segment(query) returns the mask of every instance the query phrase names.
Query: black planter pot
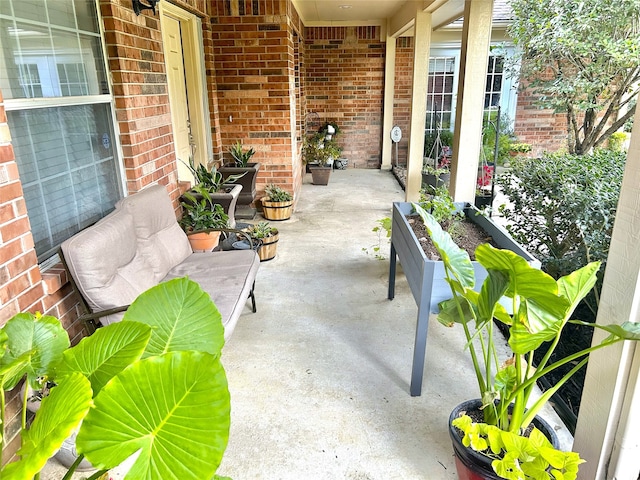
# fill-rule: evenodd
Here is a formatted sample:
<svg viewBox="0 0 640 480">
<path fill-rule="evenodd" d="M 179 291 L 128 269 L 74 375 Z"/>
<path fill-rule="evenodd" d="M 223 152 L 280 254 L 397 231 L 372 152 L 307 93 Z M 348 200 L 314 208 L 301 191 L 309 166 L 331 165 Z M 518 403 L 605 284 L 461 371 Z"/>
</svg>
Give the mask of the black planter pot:
<svg viewBox="0 0 640 480">
<path fill-rule="evenodd" d="M 422 173 L 422 181 L 423 187 L 428 186 L 435 188 L 442 186 L 448 186 L 450 179 L 450 173 L 443 173 L 438 175 L 432 174 L 428 174 Z"/>
<path fill-rule="evenodd" d="M 460 416 L 463 412 L 478 411 L 481 404 L 480 399 L 474 399 L 462 403 L 453 409 L 449 418 L 449 433 L 453 445 L 459 480 L 501 480 L 502 478 L 495 473 L 491 465 L 492 459 L 467 447 L 462 444 L 462 438 L 458 429 L 452 426 L 452 421 Z M 538 416 L 536 416 L 533 421 L 534 426 L 542 432 L 550 441 L 555 448 L 559 448 L 559 440 L 554 430 L 545 420 Z"/>
<path fill-rule="evenodd" d="M 487 207 L 491 207 L 494 199 L 496 195 L 476 195 L 474 204 L 476 208 L 481 209 Z"/>
</svg>

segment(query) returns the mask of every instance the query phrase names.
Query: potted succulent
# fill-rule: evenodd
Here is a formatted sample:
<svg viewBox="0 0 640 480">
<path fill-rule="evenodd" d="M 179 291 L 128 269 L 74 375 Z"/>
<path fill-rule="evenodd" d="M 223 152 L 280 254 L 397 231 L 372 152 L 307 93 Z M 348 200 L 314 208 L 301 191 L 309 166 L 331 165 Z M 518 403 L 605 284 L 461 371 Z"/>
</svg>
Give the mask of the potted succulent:
<svg viewBox="0 0 640 480">
<path fill-rule="evenodd" d="M 277 228 L 273 227 L 266 221 L 262 221 L 248 227 L 246 231 L 251 237 L 253 239 L 259 241 L 260 245 L 257 251 L 261 261 L 267 261 L 272 259 L 276 256 L 277 244 L 279 240 L 279 233 Z"/>
<path fill-rule="evenodd" d="M 307 164 L 312 175 L 312 182 L 316 185 L 327 185 L 333 168 L 333 161 L 340 156 L 342 149 L 333 138 L 327 140 L 327 136 L 331 137 L 334 135 L 327 135 L 323 130 L 306 138 L 303 145 L 303 157 L 306 164 Z"/>
<path fill-rule="evenodd" d="M 277 221 L 286 220 L 290 218 L 292 213 L 293 197 L 290 193 L 283 189 L 279 186 L 274 184 L 269 184 L 265 189 L 265 196 L 261 197 L 262 210 L 262 214 L 266 220 Z"/>
<path fill-rule="evenodd" d="M 228 184 L 238 184 L 242 185 L 242 190 L 238 198 L 237 205 L 249 205 L 256 199 L 256 179 L 261 166 L 260 163 L 250 161 L 253 156 L 256 152 L 253 148 L 244 149 L 239 140 L 227 150 L 234 162 L 227 163 L 217 170 L 223 175 L 223 182 L 230 178 L 237 178 L 234 180 L 230 180 Z"/>
<path fill-rule="evenodd" d="M 153 287 L 139 296 L 130 306 L 122 321 L 101 328 L 71 348 L 68 335 L 57 318 L 22 312 L 9 320 L 0 331 L 2 339 L 0 350 L 1 363 L 3 450 L 8 430 L 6 394 L 24 379 L 33 388 L 38 388 L 38 378 L 54 383 L 29 426 L 24 414 L 19 422 L 21 444 L 16 460 L 5 463 L 0 470 L 3 479 L 39 478 L 39 473 L 71 433 L 79 428 L 76 443 L 79 464 L 85 457 L 99 471 L 90 477 L 97 478 L 106 471 L 120 465 L 140 450 L 126 478 L 175 478 L 196 480 L 214 478 L 227 444 L 230 424 L 230 400 L 226 377 L 220 358 L 225 337 L 220 312 L 198 284 L 185 278 L 177 278 Z M 195 460 L 192 452 L 206 452 Z M 23 409 L 28 399 L 26 394 L 22 396 Z M 71 478 L 75 465 L 64 478 Z"/>
<path fill-rule="evenodd" d="M 197 199 L 188 192 L 183 195 L 186 200 L 181 203 L 183 208 L 183 216 L 178 222 L 188 236 L 191 246 L 194 251 L 212 251 L 218 244 L 221 232 L 219 231 L 212 231 L 212 229 L 223 229 L 228 227 L 229 217 L 224 211 L 220 204 L 211 204 L 207 196 Z"/>
<path fill-rule="evenodd" d="M 191 157 L 187 165 L 195 178 L 195 185 L 188 191 L 189 195 L 183 195 L 179 198 L 182 204 L 191 202 L 195 199 L 198 203 L 204 198 L 210 206 L 218 204 L 221 205 L 224 211 L 229 217 L 229 227 L 235 227 L 235 208 L 243 186 L 236 183 L 245 173 L 230 175 L 226 177 L 213 164 L 210 169 L 200 163 L 197 167 Z"/>
<path fill-rule="evenodd" d="M 479 387 L 479 418 L 472 415 L 473 409 L 469 403 L 453 411 L 450 420 L 450 431 L 460 478 L 497 478 L 530 479 L 550 478 L 577 479 L 578 466 L 582 461 L 577 453 L 560 451 L 540 432 L 541 422 L 526 436 L 525 432 L 554 393 L 575 373 L 587 363 L 590 352 L 624 340 L 640 340 L 640 325 L 628 322 L 618 325 L 603 326 L 570 319 L 575 308 L 594 286 L 601 262 L 593 262 L 557 280 L 526 262 L 523 258 L 508 250 L 497 249 L 487 244 L 480 245 L 475 252 L 476 259 L 489 272 L 479 292 L 473 289 L 475 285 L 474 269 L 466 252 L 460 249 L 432 216 L 418 206 L 418 211 L 443 260 L 452 298 L 440 303 L 439 321 L 448 327 L 459 323 L 464 331 Z M 589 328 L 601 328 L 610 334 L 601 343 L 552 362 L 550 358 L 559 341 L 562 330 L 567 323 Z M 562 379 L 535 400 L 532 394 L 538 379 L 565 365 L 572 366 Z M 513 353 L 510 358 L 500 359 L 496 348 L 494 320 L 508 327 L 508 343 Z M 536 367 L 532 366 L 533 352 L 544 343 L 549 342 L 550 347 Z"/>
</svg>

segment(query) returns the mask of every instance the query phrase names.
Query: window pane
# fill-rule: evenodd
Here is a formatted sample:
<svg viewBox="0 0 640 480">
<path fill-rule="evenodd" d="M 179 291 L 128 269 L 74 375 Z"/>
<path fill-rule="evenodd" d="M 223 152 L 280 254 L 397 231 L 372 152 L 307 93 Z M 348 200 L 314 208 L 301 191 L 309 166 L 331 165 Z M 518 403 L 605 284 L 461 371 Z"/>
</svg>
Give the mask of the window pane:
<svg viewBox="0 0 640 480">
<path fill-rule="evenodd" d="M 111 210 L 121 194 L 115 160 L 114 132 L 111 128 L 109 105 L 104 104 L 46 108 L 7 112 L 17 162 L 25 194 L 25 199 L 36 245 L 36 252 L 40 260 L 45 259 L 52 254 L 61 242 L 102 217 Z"/>
<path fill-rule="evenodd" d="M 64 1 L 58 0 L 56 1 L 51 1 L 47 2 L 47 6 L 49 18 L 49 24 L 71 28 L 76 28 L 73 1 Z"/>
<path fill-rule="evenodd" d="M 46 23 L 47 21 L 47 13 L 45 0 L 27 0 L 19 1 L 15 0 L 12 2 L 7 2 L 7 0 L 0 0 L 0 1 L 10 3 L 13 5 L 13 15 L 19 18 L 21 18 Z"/>
<path fill-rule="evenodd" d="M 48 2 L 49 10 L 66 19 L 58 21 L 58 24 L 66 24 L 72 31 L 59 29 L 56 25 L 44 26 L 31 23 L 21 7 L 14 20 L 0 19 L 0 64 L 5 66 L 0 72 L 0 86 L 6 99 L 21 98 L 33 98 L 109 94 L 107 79 L 99 35 L 88 33 L 86 29 L 95 30 L 94 22 L 88 22 L 84 25 L 80 25 L 80 30 L 75 30 L 74 3 L 70 1 Z M 78 2 L 84 6 L 84 15 L 89 14 L 87 2 Z M 11 5 L 24 5 L 22 1 L 14 0 Z M 97 15 L 94 7 L 93 16 Z"/>
</svg>

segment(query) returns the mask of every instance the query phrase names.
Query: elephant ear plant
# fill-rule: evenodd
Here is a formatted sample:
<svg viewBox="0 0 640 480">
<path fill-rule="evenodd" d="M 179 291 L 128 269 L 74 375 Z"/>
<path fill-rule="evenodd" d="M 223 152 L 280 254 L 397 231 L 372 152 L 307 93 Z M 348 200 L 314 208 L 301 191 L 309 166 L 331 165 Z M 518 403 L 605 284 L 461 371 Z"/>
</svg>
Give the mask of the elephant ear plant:
<svg viewBox="0 0 640 480">
<path fill-rule="evenodd" d="M 125 479 L 155 478 L 210 479 L 214 477 L 227 444 L 230 422 L 230 401 L 226 378 L 220 357 L 224 336 L 220 313 L 208 295 L 196 283 L 185 278 L 178 278 L 158 285 L 141 294 L 130 306 L 122 321 L 102 328 L 69 349 L 69 337 L 55 317 L 21 313 L 10 319 L 0 331 L 0 379 L 2 385 L 2 402 L 3 448 L 5 444 L 5 393 L 24 378 L 34 388 L 38 388 L 38 382 L 49 381 L 56 384 L 42 402 L 31 425 L 27 425 L 24 407 L 20 433 L 22 441 L 17 460 L 2 466 L 0 476 L 4 480 L 39 478 L 39 472 L 68 436 L 79 428 L 75 446 L 80 456 L 64 478 L 69 478 L 84 456 L 99 470 L 91 478 L 99 478 L 106 470 L 116 467 L 133 455 L 138 454 Z M 25 388 L 24 405 L 28 396 Z"/>
<path fill-rule="evenodd" d="M 439 321 L 446 326 L 461 325 L 466 337 L 480 392 L 484 423 L 475 423 L 467 414 L 455 419 L 452 424 L 464 433 L 463 444 L 492 458 L 492 467 L 499 476 L 509 479 L 577 479 L 578 466 L 582 461 L 577 453 L 557 451 L 537 428 L 527 438 L 523 434 L 541 408 L 568 379 L 587 363 L 590 352 L 624 340 L 640 340 L 640 324 L 630 323 L 603 326 L 570 319 L 575 308 L 595 284 L 600 263 L 593 262 L 557 280 L 530 265 L 512 251 L 496 249 L 487 244 L 480 245 L 475 252 L 477 260 L 489 273 L 479 292 L 474 290 L 474 269 L 467 253 L 458 247 L 433 217 L 418 205 L 414 205 L 440 254 L 453 297 L 440 304 Z M 559 341 L 562 329 L 569 322 L 580 326 L 601 328 L 610 334 L 601 343 L 552 362 L 550 358 Z M 532 395 L 537 380 L 557 368 L 568 364 L 575 365 L 562 379 L 535 400 Z M 511 358 L 499 359 L 494 336 L 494 319 L 505 324 L 509 332 L 508 342 L 513 354 Z M 544 342 L 549 342 L 549 349 L 535 368 L 532 364 L 534 351 Z M 509 304 L 509 312 L 500 301 Z"/>
</svg>

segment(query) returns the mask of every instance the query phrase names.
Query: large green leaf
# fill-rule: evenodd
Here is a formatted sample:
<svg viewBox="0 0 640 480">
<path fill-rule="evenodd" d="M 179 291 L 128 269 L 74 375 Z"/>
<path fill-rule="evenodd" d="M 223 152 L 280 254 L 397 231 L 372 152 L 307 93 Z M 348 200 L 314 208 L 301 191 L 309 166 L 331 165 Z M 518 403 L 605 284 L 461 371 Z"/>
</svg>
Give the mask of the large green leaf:
<svg viewBox="0 0 640 480">
<path fill-rule="evenodd" d="M 8 337 L 6 344 L 7 350 L 0 360 L 0 366 L 5 366 L 10 364 L 17 358 L 28 352 L 32 352 L 31 359 L 23 370 L 5 382 L 5 388 L 9 389 L 13 388 L 26 372 L 32 387 L 38 377 L 49 375 L 54 365 L 61 359 L 62 353 L 70 344 L 68 335 L 56 317 L 35 315 L 28 313 L 22 313 L 15 316 L 7 322 L 3 329 Z"/>
<path fill-rule="evenodd" d="M 413 203 L 412 205 L 421 218 L 427 230 L 434 245 L 438 251 L 445 266 L 463 287 L 468 288 L 474 288 L 475 280 L 474 268 L 466 251 L 457 246 L 449 234 L 443 230 L 435 218 L 423 209 L 420 205 Z"/>
<path fill-rule="evenodd" d="M 568 312 L 567 317 L 568 318 L 581 300 L 592 290 L 597 281 L 597 274 L 601 266 L 601 262 L 592 262 L 587 265 L 577 270 L 566 276 L 562 277 L 557 281 L 559 294 L 563 296 L 569 300 L 571 305 Z"/>
<path fill-rule="evenodd" d="M 164 282 L 142 293 L 130 306 L 124 316 L 123 321 L 136 321 L 152 326 L 152 335 L 142 358 L 172 351 L 194 350 L 219 355 L 224 344 L 224 331 L 220 313 L 208 294 L 202 290 L 197 283 L 183 277 Z"/>
<path fill-rule="evenodd" d="M 479 320 L 486 321 L 492 320 L 496 306 L 506 291 L 509 285 L 509 276 L 503 272 L 489 269 L 487 278 L 483 282 L 478 300 L 478 306 Z"/>
<path fill-rule="evenodd" d="M 141 360 L 112 379 L 95 398 L 95 405 L 86 417 L 77 438 L 76 446 L 93 465 L 100 469 L 113 468 L 136 452 L 141 452 L 125 479 L 201 480 L 212 478 L 220 462 L 227 443 L 230 423 L 230 402 L 225 373 L 218 357 L 206 353 L 185 351 L 170 353 Z"/>
<path fill-rule="evenodd" d="M 74 347 L 64 352 L 62 361 L 56 372 L 59 377 L 74 371 L 82 373 L 90 380 L 92 389 L 95 396 L 108 381 L 129 365 L 140 358 L 150 338 L 151 330 L 149 326 L 136 322 L 118 322 L 99 329 L 91 336 L 83 339 Z"/>
<path fill-rule="evenodd" d="M 530 305 L 525 302 L 521 304 L 514 318 L 512 326 L 510 327 L 509 344 L 513 352 L 517 354 L 525 354 L 538 348 L 544 342 L 553 339 L 558 333 L 562 327 L 563 323 L 562 318 L 558 318 L 543 310 L 532 312 Z M 529 328 L 531 321 L 535 317 L 535 323 L 538 328 L 534 329 Z"/>
<path fill-rule="evenodd" d="M 65 439 L 77 428 L 89 409 L 91 404 L 92 393 L 89 381 L 81 373 L 74 373 L 61 380 L 59 384 L 51 389 L 49 395 L 42 400 L 41 406 L 29 430 L 22 431 L 22 446 L 18 452 L 20 460 L 9 464 L 4 467 L 1 476 L 3 480 L 21 480 L 33 478 L 44 466 L 47 461 L 60 447 Z"/>
</svg>

